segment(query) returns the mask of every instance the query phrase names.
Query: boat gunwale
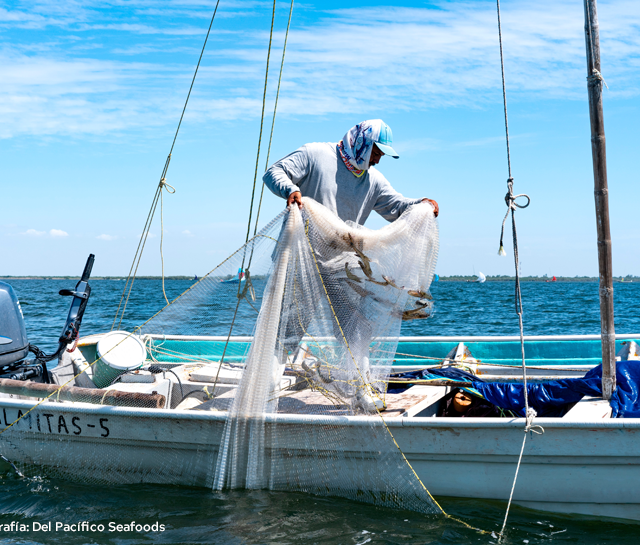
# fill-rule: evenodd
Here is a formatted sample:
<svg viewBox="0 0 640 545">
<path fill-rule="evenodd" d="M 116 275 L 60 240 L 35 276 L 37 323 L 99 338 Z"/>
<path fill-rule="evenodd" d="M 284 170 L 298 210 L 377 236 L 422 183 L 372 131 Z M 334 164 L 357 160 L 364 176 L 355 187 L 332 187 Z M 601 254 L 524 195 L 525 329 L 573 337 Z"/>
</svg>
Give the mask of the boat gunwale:
<svg viewBox="0 0 640 545">
<path fill-rule="evenodd" d="M 285 414 L 264 414 L 265 423 L 290 424 L 336 424 L 354 426 L 371 426 L 373 419 L 389 427 L 460 428 L 502 428 L 523 430 L 526 424 L 526 418 L 483 418 L 429 417 L 393 417 L 385 418 L 383 414 L 379 416 L 311 415 Z M 227 411 L 208 411 L 165 409 L 154 409 L 88 405 L 76 406 L 66 403 L 47 403 L 40 406 L 44 408 L 76 413 L 159 419 L 163 418 L 227 422 Z M 562 418 L 550 418 L 540 417 L 535 419 L 535 423 L 546 428 L 579 428 L 591 429 L 596 428 L 605 429 L 640 428 L 640 418 L 601 419 L 590 421 L 573 421 Z M 35 403 L 26 400 L 0 399 L 0 407 L 31 410 Z"/>
<path fill-rule="evenodd" d="M 397 338 L 399 343 L 410 342 L 520 342 L 520 336 L 468 336 L 402 336 Z M 178 335 L 144 334 L 143 336 L 154 340 L 213 341 L 221 341 L 226 342 L 228 338 L 230 342 L 249 342 L 253 341 L 253 336 L 208 336 Z M 544 335 L 524 336 L 525 342 L 530 341 L 538 342 L 543 341 L 601 341 L 601 334 L 591 335 Z M 636 334 L 615 334 L 615 340 L 633 340 L 640 339 L 640 333 Z M 372 342 L 387 340 L 392 342 L 396 337 L 377 337 Z M 314 340 L 330 340 L 334 337 L 319 337 Z M 95 334 L 84 338 L 93 337 L 100 334 Z"/>
</svg>

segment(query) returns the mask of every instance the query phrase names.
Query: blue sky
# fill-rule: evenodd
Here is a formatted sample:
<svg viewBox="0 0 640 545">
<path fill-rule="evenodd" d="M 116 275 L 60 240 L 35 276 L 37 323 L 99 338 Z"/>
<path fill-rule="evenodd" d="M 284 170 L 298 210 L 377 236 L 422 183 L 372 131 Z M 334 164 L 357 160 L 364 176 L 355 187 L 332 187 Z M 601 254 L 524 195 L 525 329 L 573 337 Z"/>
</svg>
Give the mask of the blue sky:
<svg viewBox="0 0 640 545">
<path fill-rule="evenodd" d="M 0 275 L 66 275 L 79 273 L 89 252 L 96 253 L 95 275 L 126 275 L 169 148 L 213 8 L 214 1 L 68 1 L 33 0 L 0 2 Z M 513 259 L 497 257 L 507 175 L 495 2 L 491 1 L 411 2 L 353 1 L 347 4 L 325 0 L 295 4 L 271 155 L 273 161 L 309 141 L 338 141 L 351 126 L 366 118 L 382 118 L 392 127 L 399 160 L 384 157 L 379 168 L 397 189 L 407 196 L 435 198 L 440 204 L 441 248 L 438 269 L 439 274 L 513 274 Z M 530 194 L 533 205 L 517 214 L 523 275 L 597 275 L 596 239 L 581 0 L 502 1 L 502 15 L 515 191 Z M 271 2 L 222 0 L 167 177 L 177 192 L 164 198 L 165 273 L 203 275 L 244 241 L 258 137 Z M 636 216 L 640 194 L 636 154 L 640 135 L 640 3 L 635 0 L 599 1 L 603 74 L 610 88 L 604 94 L 615 275 L 640 274 L 640 228 Z M 278 0 L 268 108 L 271 112 L 289 2 Z M 158 215 L 139 271 L 143 274 L 160 274 Z M 284 202 L 267 193 L 261 217 L 263 224 L 277 214 Z M 385 220 L 371 217 L 369 227 L 381 227 Z M 266 140 L 259 168 L 264 169 Z"/>
</svg>

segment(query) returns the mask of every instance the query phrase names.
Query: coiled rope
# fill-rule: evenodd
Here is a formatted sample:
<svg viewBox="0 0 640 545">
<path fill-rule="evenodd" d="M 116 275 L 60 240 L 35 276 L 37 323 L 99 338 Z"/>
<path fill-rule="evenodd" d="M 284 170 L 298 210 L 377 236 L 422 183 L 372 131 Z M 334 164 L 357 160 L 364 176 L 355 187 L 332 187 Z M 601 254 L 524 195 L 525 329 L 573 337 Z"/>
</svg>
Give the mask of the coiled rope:
<svg viewBox="0 0 640 545">
<path fill-rule="evenodd" d="M 165 300 L 169 303 L 165 290 L 164 277 L 163 239 L 162 196 L 163 189 L 171 194 L 175 193 L 175 188 L 166 183 L 166 177 L 173 151 L 196 78 L 216 14 L 220 0 L 216 4 L 201 51 L 198 61 L 175 133 L 170 150 L 168 155 L 146 220 L 120 300 L 114 319 L 111 330 L 115 328 L 117 321 L 119 330 L 130 296 L 155 213 L 159 200 L 161 204 L 161 234 L 160 249 L 162 269 L 162 287 Z"/>
<path fill-rule="evenodd" d="M 525 194 L 513 195 L 513 180 L 511 167 L 507 101 L 506 92 L 500 9 L 500 0 L 497 0 L 497 14 L 499 37 L 505 128 L 508 170 L 507 191 L 505 198 L 507 210 L 503 220 L 500 241 L 499 255 L 506 255 L 503 244 L 504 229 L 507 218 L 511 212 L 512 236 L 514 253 L 515 275 L 515 309 L 518 316 L 519 323 L 525 408 L 525 432 L 518 460 L 514 478 L 502 527 L 499 533 L 498 542 L 502 540 L 506 526 L 528 433 L 532 432 L 540 434 L 545 430 L 540 426 L 533 426 L 533 420 L 537 414 L 534 409 L 530 407 L 528 401 L 526 363 L 524 341 L 522 297 L 519 274 L 519 263 L 518 242 L 515 215 L 516 208 L 527 208 L 531 202 L 529 196 Z M 528 199 L 526 204 L 520 205 L 515 201 L 521 197 Z"/>
</svg>

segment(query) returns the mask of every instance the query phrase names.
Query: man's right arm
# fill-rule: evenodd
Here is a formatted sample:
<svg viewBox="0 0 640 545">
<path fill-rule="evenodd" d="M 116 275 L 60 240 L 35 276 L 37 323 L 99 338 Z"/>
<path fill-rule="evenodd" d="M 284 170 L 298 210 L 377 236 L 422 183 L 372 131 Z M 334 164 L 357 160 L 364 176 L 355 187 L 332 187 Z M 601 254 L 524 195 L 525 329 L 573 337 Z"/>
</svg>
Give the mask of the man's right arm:
<svg viewBox="0 0 640 545">
<path fill-rule="evenodd" d="M 301 197 L 299 184 L 303 182 L 309 172 L 310 164 L 308 151 L 306 145 L 302 147 L 273 164 L 266 172 L 263 177 L 263 181 L 268 188 L 276 195 L 287 200 L 290 205 L 294 200 L 301 205 L 300 196 Z"/>
</svg>

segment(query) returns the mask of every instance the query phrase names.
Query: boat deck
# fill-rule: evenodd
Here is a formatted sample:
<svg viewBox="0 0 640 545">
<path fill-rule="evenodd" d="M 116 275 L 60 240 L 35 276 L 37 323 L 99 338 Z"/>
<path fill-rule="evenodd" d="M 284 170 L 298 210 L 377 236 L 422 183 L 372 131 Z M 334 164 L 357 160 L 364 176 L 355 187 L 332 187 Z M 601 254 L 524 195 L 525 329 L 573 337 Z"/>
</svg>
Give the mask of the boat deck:
<svg viewBox="0 0 640 545">
<path fill-rule="evenodd" d="M 449 391 L 448 387 L 416 385 L 400 393 L 387 393 L 384 398 L 387 407 L 383 414 L 384 418 L 422 416 L 434 416 L 437 408 L 437 401 L 443 397 Z M 326 394 L 318 390 L 307 389 L 300 391 L 286 391 L 281 394 L 278 405 L 278 414 L 311 415 L 340 416 L 348 416 L 352 414 L 347 405 L 343 404 L 334 396 Z M 230 407 L 236 390 L 232 389 L 225 392 L 208 401 L 193 406 L 192 410 L 204 410 L 227 411 Z"/>
</svg>

